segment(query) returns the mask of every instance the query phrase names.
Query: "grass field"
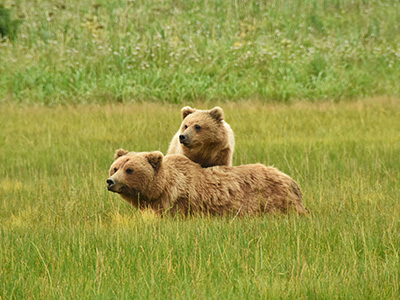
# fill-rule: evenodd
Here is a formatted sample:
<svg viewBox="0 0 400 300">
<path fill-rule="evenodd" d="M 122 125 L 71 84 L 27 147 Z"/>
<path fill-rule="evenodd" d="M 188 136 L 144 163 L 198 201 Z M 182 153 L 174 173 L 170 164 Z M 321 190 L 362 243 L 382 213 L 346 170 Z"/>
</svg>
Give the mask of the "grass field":
<svg viewBox="0 0 400 300">
<path fill-rule="evenodd" d="M 400 2 L 392 0 L 309 0 L 305 1 L 205 0 L 198 1 L 154 0 L 147 1 L 119 0 L 35 0 L 2 0 L 11 9 L 12 17 L 23 21 L 13 42 L 6 41 L 0 42 L 0 101 L 53 104 L 60 103 L 97 103 L 151 101 L 181 103 L 199 100 L 225 101 L 247 99 L 257 99 L 265 101 L 318 100 L 344 100 L 376 96 L 399 96 L 400 66 Z"/>
<path fill-rule="evenodd" d="M 301 1 L 209 0 L 189 1 L 155 0 L 144 1 L 124 0 L 2 0 L 0 4 L 10 10 L 12 24 L 22 21 L 14 39 L 0 38 L 0 299 L 381 299 L 400 299 L 400 21 L 400 0 L 309 0 Z M 236 135 L 235 165 L 259 162 L 277 167 L 300 183 L 304 194 L 304 204 L 311 212 L 309 216 L 271 215 L 255 218 L 159 218 L 148 212 L 137 212 L 117 195 L 106 192 L 106 181 L 114 150 L 121 147 L 134 151 L 166 150 L 180 123 L 180 108 L 187 103 L 204 109 L 220 104 Z M 0 27 L 4 25 L 4 15 L 0 12 Z"/>
<path fill-rule="evenodd" d="M 378 98 L 356 102 L 314 104 L 302 103 L 266 105 L 259 102 L 220 103 L 236 135 L 237 143 L 233 164 L 260 162 L 277 167 L 297 180 L 303 188 L 305 205 L 312 213 L 306 217 L 276 215 L 250 219 L 198 218 L 158 218 L 149 213 L 138 213 L 118 196 L 106 191 L 107 172 L 115 149 L 121 147 L 135 151 L 156 150 L 165 151 L 180 122 L 179 106 L 167 104 L 90 105 L 45 107 L 11 104 L 1 104 L 0 113 L 0 299 L 206 299 L 259 299 L 263 298 L 344 299 L 398 299 L 400 295 L 400 139 L 400 105 L 397 99 Z"/>
</svg>

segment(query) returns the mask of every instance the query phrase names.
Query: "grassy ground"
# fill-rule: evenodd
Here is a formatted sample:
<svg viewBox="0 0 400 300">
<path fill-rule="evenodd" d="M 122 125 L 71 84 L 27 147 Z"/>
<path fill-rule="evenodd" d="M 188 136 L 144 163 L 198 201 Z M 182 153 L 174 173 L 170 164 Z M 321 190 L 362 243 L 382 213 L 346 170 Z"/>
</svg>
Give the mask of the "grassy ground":
<svg viewBox="0 0 400 300">
<path fill-rule="evenodd" d="M 23 22 L 13 43 L 6 41 L 0 43 L 0 101 L 53 104 L 64 103 L 156 101 L 181 103 L 200 99 L 217 100 L 261 99 L 265 101 L 289 101 L 293 99 L 334 100 L 383 95 L 399 96 L 400 66 L 400 2 L 391 0 L 362 0 L 258 1 L 226 0 L 178 1 L 84 0 L 80 1 L 38 0 L 34 2 L 26 0 L 3 0 L 4 4 L 11 8 L 13 18 L 21 18 Z"/>
<path fill-rule="evenodd" d="M 0 45 L 0 299 L 128 299 L 159 298 L 180 299 L 201 298 L 220 299 L 297 298 L 400 299 L 400 174 L 400 104 L 398 100 L 400 75 L 400 2 L 387 0 L 233 1 L 138 1 L 118 0 L 47 1 L 5 0 L 1 2 L 11 9 L 12 17 L 24 20 L 13 43 L 5 38 Z M 303 188 L 305 206 L 311 210 L 310 216 L 268 216 L 252 219 L 194 218 L 186 219 L 158 218 L 148 213 L 139 213 L 105 188 L 107 173 L 115 149 L 121 147 L 134 151 L 165 150 L 180 123 L 179 103 L 203 101 L 199 108 L 211 107 L 217 101 L 223 108 L 238 140 L 233 164 L 260 162 L 277 167 L 292 176 Z M 357 102 L 309 104 L 292 100 L 335 100 L 367 97 L 390 94 L 396 98 L 376 98 Z M 269 101 L 288 102 L 292 104 L 262 104 Z M 230 100 L 254 99 L 236 103 Z"/>
<path fill-rule="evenodd" d="M 286 216 L 268 216 L 251 219 L 196 218 L 190 219 L 160 219 L 148 213 L 138 213 L 116 195 L 107 192 L 105 181 L 114 150 L 120 147 L 136 151 L 157 150 L 166 151 L 169 142 L 180 123 L 179 106 L 150 104 L 65 106 L 53 108 L 2 103 L 0 112 L 0 299 L 132 299 L 155 298 L 183 299 L 198 298 L 220 299 L 301 298 L 330 299 L 398 299 L 400 295 L 400 179 L 399 100 L 373 99 L 360 102 L 316 105 L 297 103 L 290 105 L 267 105 L 255 102 L 221 104 L 236 135 L 237 145 L 234 164 L 260 162 L 277 167 L 297 180 L 303 188 L 305 205 L 313 212 L 308 217 Z"/>
</svg>

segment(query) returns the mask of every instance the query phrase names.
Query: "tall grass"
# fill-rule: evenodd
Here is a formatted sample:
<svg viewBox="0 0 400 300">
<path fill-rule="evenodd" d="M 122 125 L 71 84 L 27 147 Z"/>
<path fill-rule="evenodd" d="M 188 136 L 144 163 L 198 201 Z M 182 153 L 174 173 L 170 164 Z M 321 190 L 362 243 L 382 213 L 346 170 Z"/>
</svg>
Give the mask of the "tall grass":
<svg viewBox="0 0 400 300">
<path fill-rule="evenodd" d="M 399 28 L 400 2 L 389 0 L 374 0 L 330 1 L 322 0 L 300 1 L 231 1 L 227 0 L 211 1 L 146 1 L 116 0 L 49 1 L 5 0 L 5 4 L 12 9 L 14 17 L 24 20 L 13 43 L 6 41 L 0 43 L 0 101 L 49 104 L 64 103 L 155 101 L 179 103 L 197 100 L 226 100 L 257 99 L 265 101 L 289 101 L 294 99 L 337 100 L 382 95 L 399 95 L 400 41 Z"/>
<path fill-rule="evenodd" d="M 180 122 L 179 106 L 154 104 L 62 106 L 52 108 L 24 105 L 2 104 L 0 112 L 0 299 L 127 299 L 162 298 L 185 299 L 191 298 L 230 299 L 278 298 L 355 299 L 398 299 L 400 295 L 400 203 L 400 179 L 399 102 L 391 99 L 372 99 L 361 102 L 313 105 L 304 103 L 289 105 L 266 105 L 259 102 L 247 102 L 223 104 L 227 120 L 235 131 L 237 142 L 234 164 L 260 162 L 277 167 L 297 180 L 303 188 L 305 205 L 312 213 L 307 217 L 273 215 L 257 218 L 159 218 L 149 213 L 137 212 L 119 197 L 106 191 L 105 182 L 114 149 L 121 147 L 137 151 L 158 150 L 165 151 Z"/>
</svg>

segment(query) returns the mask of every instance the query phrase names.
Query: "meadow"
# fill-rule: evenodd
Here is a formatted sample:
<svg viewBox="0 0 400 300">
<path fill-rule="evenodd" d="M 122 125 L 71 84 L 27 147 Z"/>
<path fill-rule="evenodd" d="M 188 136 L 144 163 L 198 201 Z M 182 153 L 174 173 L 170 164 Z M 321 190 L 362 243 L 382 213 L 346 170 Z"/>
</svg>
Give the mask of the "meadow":
<svg viewBox="0 0 400 300">
<path fill-rule="evenodd" d="M 206 0 L 195 1 L 141 0 L 3 0 L 0 4 L 9 12 L 12 22 L 19 25 L 13 36 L 0 38 L 0 299 L 347 299 L 400 299 L 400 39 L 400 2 L 387 0 L 308 0 L 304 1 Z M 117 195 L 107 192 L 106 181 L 115 150 L 122 147 L 134 151 L 166 150 L 181 121 L 180 108 L 186 104 L 205 109 L 220 105 L 236 136 L 234 165 L 259 162 L 274 166 L 293 177 L 301 186 L 309 215 L 267 215 L 255 218 L 189 217 L 157 217 L 150 213 L 136 211 Z M 4 25 L 4 10 L 0 11 L 0 27 Z"/>
<path fill-rule="evenodd" d="M 262 298 L 363 299 L 398 299 L 400 295 L 400 185 L 399 100 L 387 98 L 374 98 L 355 102 L 314 104 L 299 102 L 291 104 L 265 104 L 260 102 L 220 103 L 236 135 L 237 143 L 233 164 L 261 162 L 281 169 L 299 182 L 304 194 L 304 204 L 311 212 L 309 216 L 285 215 L 268 215 L 257 218 L 222 218 L 218 217 L 160 218 L 146 212 L 141 214 L 117 196 L 106 191 L 106 181 L 114 150 L 120 147 L 138 151 L 157 150 L 166 151 L 170 140 L 180 123 L 179 105 L 146 103 L 138 104 L 87 105 L 50 107 L 10 104 L 2 104 L 0 112 L 0 294 L 0 299 L 172 299 L 258 299 Z M 197 107 L 207 108 L 198 102 Z"/>
<path fill-rule="evenodd" d="M 0 101 L 49 104 L 66 103 L 103 103 L 143 101 L 182 103 L 186 101 L 236 101 L 246 99 L 287 102 L 294 100 L 335 101 L 377 96 L 399 96 L 400 66 L 400 2 L 391 0 L 313 0 L 305 1 L 287 0 L 283 1 L 227 0 L 176 1 L 90 0 L 75 1 L 71 0 L 3 0 L 4 5 L 11 9 L 12 18 L 23 21 L 13 42 L 6 40 L 0 43 Z"/>
</svg>

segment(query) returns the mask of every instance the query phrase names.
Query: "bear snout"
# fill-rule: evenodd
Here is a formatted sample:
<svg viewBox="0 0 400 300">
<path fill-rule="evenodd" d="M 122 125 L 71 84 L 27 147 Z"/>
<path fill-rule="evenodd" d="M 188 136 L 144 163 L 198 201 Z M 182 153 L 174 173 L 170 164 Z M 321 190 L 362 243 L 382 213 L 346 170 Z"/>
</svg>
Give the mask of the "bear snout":
<svg viewBox="0 0 400 300">
<path fill-rule="evenodd" d="M 112 178 L 108 178 L 106 182 L 107 182 L 107 189 L 111 191 L 112 191 L 112 189 L 115 185 L 115 180 Z"/>
<path fill-rule="evenodd" d="M 182 134 L 180 135 L 179 136 L 180 143 L 182 143 L 186 141 L 187 140 L 187 136 L 186 136 Z"/>
<path fill-rule="evenodd" d="M 191 143 L 191 141 L 187 135 L 181 134 L 179 137 L 180 143 L 184 145 L 185 146 L 189 146 Z"/>
</svg>

